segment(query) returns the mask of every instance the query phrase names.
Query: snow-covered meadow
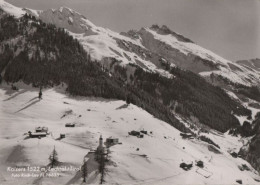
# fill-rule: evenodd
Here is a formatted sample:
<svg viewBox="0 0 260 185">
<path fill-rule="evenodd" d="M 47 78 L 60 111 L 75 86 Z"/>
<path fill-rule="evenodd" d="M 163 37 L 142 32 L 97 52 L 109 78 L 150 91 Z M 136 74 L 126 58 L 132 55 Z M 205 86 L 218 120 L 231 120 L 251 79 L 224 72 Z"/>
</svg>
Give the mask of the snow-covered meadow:
<svg viewBox="0 0 260 185">
<path fill-rule="evenodd" d="M 38 90 L 18 82 L 19 91 L 12 91 L 10 85 L 4 84 L 0 86 L 0 121 L 1 125 L 0 134 L 0 184 L 68 184 L 72 182 L 76 184 L 81 184 L 83 180 L 72 171 L 61 173 L 59 177 L 30 178 L 22 177 L 12 177 L 12 172 L 8 171 L 7 167 L 46 166 L 49 162 L 48 158 L 55 145 L 59 159 L 65 165 L 79 168 L 82 164 L 83 159 L 89 151 L 96 148 L 98 144 L 98 138 L 102 135 L 104 139 L 111 136 L 117 137 L 122 144 L 111 146 L 110 161 L 105 179 L 107 184 L 237 184 L 235 180 L 242 180 L 243 184 L 260 184 L 255 180 L 258 176 L 247 162 L 239 158 L 233 158 L 227 151 L 237 151 L 242 145 L 238 138 L 213 132 L 206 135 L 211 138 L 221 147 L 219 154 L 209 150 L 207 143 L 195 139 L 187 140 L 181 138 L 180 132 L 166 123 L 157 119 L 142 109 L 133 105 L 126 106 L 124 101 L 95 98 L 72 97 L 65 93 L 63 86 L 43 90 L 43 100 L 38 100 Z M 24 134 L 38 126 L 47 126 L 51 134 L 44 138 L 29 138 Z M 143 138 L 131 137 L 127 133 L 133 130 L 139 131 L 144 129 L 149 133 Z M 179 167 L 181 162 L 193 163 L 193 166 L 188 172 Z M 204 169 L 201 169 L 194 164 L 201 159 L 204 163 Z M 252 171 L 241 171 L 238 166 L 247 165 Z M 65 123 L 76 123 L 76 128 L 65 127 Z M 61 133 L 65 134 L 67 138 L 60 140 L 58 139 Z M 90 183 L 99 183 L 97 175 Z"/>
</svg>

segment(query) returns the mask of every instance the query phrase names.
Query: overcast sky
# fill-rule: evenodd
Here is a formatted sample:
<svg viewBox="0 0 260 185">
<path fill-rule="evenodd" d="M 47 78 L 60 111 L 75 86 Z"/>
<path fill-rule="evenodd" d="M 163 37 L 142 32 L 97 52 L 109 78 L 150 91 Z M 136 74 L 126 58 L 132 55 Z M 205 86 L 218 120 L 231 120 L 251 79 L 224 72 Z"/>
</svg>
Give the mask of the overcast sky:
<svg viewBox="0 0 260 185">
<path fill-rule="evenodd" d="M 36 9 L 41 9 L 57 8 L 61 6 L 66 6 L 76 10 L 84 15 L 96 25 L 109 28 L 115 31 L 127 31 L 131 29 L 138 29 L 150 26 L 155 23 L 161 25 L 165 24 L 173 30 L 191 39 L 200 45 L 228 59 L 233 60 L 253 58 L 260 57 L 260 0 L 6 0 L 14 5 Z"/>
</svg>

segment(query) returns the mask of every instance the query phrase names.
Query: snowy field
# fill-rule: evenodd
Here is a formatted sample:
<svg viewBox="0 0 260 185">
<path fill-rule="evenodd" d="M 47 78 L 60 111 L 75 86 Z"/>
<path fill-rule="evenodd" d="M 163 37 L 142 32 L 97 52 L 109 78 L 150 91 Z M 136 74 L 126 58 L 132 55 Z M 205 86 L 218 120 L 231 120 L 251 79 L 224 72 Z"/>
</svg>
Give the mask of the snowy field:
<svg viewBox="0 0 260 185">
<path fill-rule="evenodd" d="M 77 97 L 69 97 L 61 87 L 43 90 L 43 100 L 38 100 L 38 90 L 22 84 L 16 84 L 20 91 L 12 91 L 9 85 L 1 84 L 0 89 L 0 122 L 1 126 L 0 133 L 0 184 L 14 184 L 18 185 L 29 184 L 46 184 L 50 185 L 65 184 L 82 184 L 82 179 L 73 171 L 63 172 L 55 177 L 12 177 L 12 172 L 8 171 L 8 167 L 42 167 L 49 164 L 48 158 L 55 145 L 58 154 L 59 160 L 64 165 L 79 168 L 82 164 L 83 159 L 89 151 L 97 147 L 100 134 L 103 138 L 116 137 L 123 143 L 111 147 L 110 161 L 105 179 L 107 184 L 152 184 L 156 185 L 165 184 L 238 184 L 235 180 L 242 180 L 243 184 L 260 184 L 254 179 L 260 179 L 247 162 L 239 158 L 233 158 L 227 151 L 238 151 L 243 144 L 238 138 L 215 132 L 206 135 L 214 140 L 220 147 L 220 151 L 209 150 L 209 144 L 195 139 L 187 140 L 181 138 L 180 132 L 166 123 L 155 118 L 140 108 L 133 105 L 126 106 L 124 101 Z M 38 126 L 47 126 L 51 134 L 44 138 L 28 138 L 26 133 Z M 148 135 L 144 135 L 144 139 L 131 136 L 127 133 L 133 130 L 140 131 L 144 129 L 148 131 Z M 182 162 L 194 164 L 188 172 L 179 167 Z M 198 160 L 204 161 L 204 168 L 201 169 L 195 165 Z M 250 170 L 241 171 L 238 166 L 248 165 Z M 76 123 L 76 128 L 65 127 L 65 123 Z M 99 184 L 98 175 L 90 183 Z M 58 139 L 61 133 L 67 135 L 63 140 Z"/>
</svg>

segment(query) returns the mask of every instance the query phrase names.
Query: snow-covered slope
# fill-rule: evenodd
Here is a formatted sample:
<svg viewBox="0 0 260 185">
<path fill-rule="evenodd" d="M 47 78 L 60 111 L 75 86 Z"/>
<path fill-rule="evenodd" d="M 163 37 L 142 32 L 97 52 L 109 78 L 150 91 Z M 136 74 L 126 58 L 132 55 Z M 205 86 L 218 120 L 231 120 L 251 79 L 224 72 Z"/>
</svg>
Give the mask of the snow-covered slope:
<svg viewBox="0 0 260 185">
<path fill-rule="evenodd" d="M 40 12 L 42 11 L 38 10 L 35 10 L 27 8 L 23 8 L 17 7 L 3 0 L 0 0 L 0 9 L 1 9 L 7 13 L 14 16 L 14 17 L 19 18 L 26 14 L 27 13 L 35 16 L 38 17 Z"/>
<path fill-rule="evenodd" d="M 139 65 L 140 66 L 151 71 L 158 72 L 166 76 L 171 76 L 164 70 L 162 62 L 167 63 L 172 66 L 178 66 L 200 74 L 206 78 L 212 78 L 212 75 L 218 75 L 234 83 L 242 84 L 247 86 L 259 84 L 260 74 L 257 70 L 242 66 L 227 60 L 206 49 L 203 48 L 180 35 L 173 32 L 165 26 L 159 27 L 154 26 L 150 28 L 141 29 L 140 31 L 132 31 L 131 36 L 127 33 L 119 34 L 108 29 L 96 26 L 83 16 L 80 14 L 68 8 L 62 8 L 55 10 L 48 10 L 44 11 L 40 14 L 39 18 L 46 22 L 51 23 L 66 29 L 83 44 L 84 48 L 89 52 L 94 59 L 103 62 L 110 58 L 114 58 L 122 62 L 122 66 L 130 63 Z"/>
<path fill-rule="evenodd" d="M 43 90 L 43 99 L 39 101 L 37 97 L 39 90 L 18 83 L 19 92 L 10 90 L 10 85 L 0 85 L 0 120 L 1 124 L 0 147 L 0 184 L 30 184 L 34 183 L 51 184 L 65 184 L 69 182 L 80 185 L 82 180 L 72 171 L 61 173 L 59 177 L 29 178 L 13 178 L 11 172 L 6 170 L 8 166 L 44 166 L 49 163 L 48 158 L 54 146 L 58 153 L 59 160 L 66 166 L 77 168 L 82 164 L 83 157 L 92 149 L 97 147 L 100 134 L 105 138 L 112 136 L 117 137 L 122 144 L 111 147 L 111 162 L 108 168 L 108 172 L 105 178 L 107 184 L 192 184 L 217 184 L 236 184 L 236 180 L 242 180 L 243 184 L 260 184 L 256 181 L 258 177 L 247 162 L 239 158 L 233 158 L 227 151 L 238 151 L 243 144 L 238 138 L 213 132 L 205 135 L 213 139 L 222 148 L 218 151 L 208 144 L 196 139 L 187 140 L 181 139 L 180 132 L 166 123 L 156 119 L 145 111 L 133 105 L 126 106 L 124 101 L 120 101 L 77 97 L 73 98 L 63 93 L 63 89 L 59 87 Z M 47 126 L 51 134 L 45 138 L 26 139 L 26 133 L 38 126 Z M 129 136 L 128 132 L 134 130 L 139 131 L 143 129 L 149 132 L 142 139 L 133 136 Z M 182 162 L 193 163 L 191 170 L 186 171 L 179 167 Z M 201 160 L 205 163 L 202 169 L 194 165 L 197 160 Z M 242 171 L 238 168 L 244 164 L 249 167 L 250 171 Z M 65 123 L 76 123 L 76 128 L 66 128 Z M 60 133 L 66 134 L 66 139 L 58 140 Z M 98 177 L 93 176 L 92 183 L 98 183 Z"/>
<path fill-rule="evenodd" d="M 167 77 L 171 77 L 171 75 L 166 71 L 160 69 L 150 61 L 144 59 L 133 52 L 125 50 L 118 45 L 117 41 L 123 42 L 126 46 L 129 44 L 137 46 L 145 49 L 142 45 L 140 40 L 134 40 L 120 34 L 104 28 L 96 26 L 85 17 L 77 12 L 65 7 L 62 7 L 58 9 L 53 9 L 40 12 L 39 18 L 45 22 L 55 24 L 56 26 L 64 28 L 70 32 L 73 37 L 77 38 L 94 60 L 97 60 L 102 62 L 114 58 L 118 60 L 124 66 L 130 63 L 145 66 L 145 69 L 154 72 L 158 72 Z"/>
<path fill-rule="evenodd" d="M 12 5 L 11 4 L 4 1 L 5 0 L 0 0 L 0 8 L 2 9 L 6 12 L 12 15 L 13 15 L 18 18 L 22 16 L 26 13 L 23 9 Z"/>
<path fill-rule="evenodd" d="M 139 65 L 140 66 L 151 71 L 158 72 L 166 76 L 171 76 L 164 70 L 162 62 L 167 63 L 172 66 L 178 66 L 198 73 L 207 78 L 212 78 L 212 75 L 218 75 L 234 83 L 242 84 L 247 86 L 259 84 L 260 73 L 257 70 L 242 66 L 227 60 L 206 49 L 199 46 L 180 35 L 175 34 L 166 27 L 167 26 L 159 27 L 154 26 L 150 28 L 141 29 L 140 31 L 136 31 L 134 35 L 124 34 L 119 34 L 108 29 L 96 26 L 80 14 L 68 8 L 59 8 L 61 9 L 43 11 L 39 16 L 43 21 L 54 24 L 58 26 L 66 29 L 76 38 L 82 43 L 84 47 L 91 55 L 95 59 L 102 62 L 107 61 L 106 59 L 114 58 L 122 62 L 121 65 L 125 65 L 130 63 Z"/>
<path fill-rule="evenodd" d="M 165 26 L 160 27 L 155 25 L 150 28 L 141 29 L 138 33 L 142 38 L 144 46 L 154 52 L 160 54 L 170 62 L 185 69 L 187 69 L 197 73 L 207 78 L 211 75 L 218 75 L 223 77 L 234 83 L 242 84 L 247 86 L 259 84 L 260 72 L 252 68 L 239 65 L 233 62 L 229 61 L 206 49 L 201 47 L 193 42 L 181 39 L 177 37 L 175 33 Z"/>
</svg>

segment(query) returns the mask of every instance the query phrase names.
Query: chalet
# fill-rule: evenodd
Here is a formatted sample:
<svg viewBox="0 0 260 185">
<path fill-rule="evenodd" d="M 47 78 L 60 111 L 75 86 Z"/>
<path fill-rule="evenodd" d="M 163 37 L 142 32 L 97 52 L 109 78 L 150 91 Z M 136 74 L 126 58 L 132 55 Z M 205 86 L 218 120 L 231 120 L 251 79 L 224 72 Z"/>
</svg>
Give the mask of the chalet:
<svg viewBox="0 0 260 185">
<path fill-rule="evenodd" d="M 183 139 L 193 139 L 193 137 L 194 139 L 193 134 L 189 133 L 180 133 L 180 137 L 181 135 Z"/>
<path fill-rule="evenodd" d="M 48 127 L 36 127 L 35 130 L 36 133 L 41 132 L 46 132 L 47 134 L 48 130 Z"/>
<path fill-rule="evenodd" d="M 128 133 L 130 134 L 129 135 L 135 136 L 139 136 L 140 134 L 140 132 L 136 131 L 132 131 Z"/>
<path fill-rule="evenodd" d="M 66 122 L 65 127 L 75 127 L 75 123 L 67 123 Z"/>
<path fill-rule="evenodd" d="M 196 162 L 196 166 L 197 166 L 201 168 L 205 167 L 204 166 L 204 165 L 203 161 L 200 160 Z"/>
<path fill-rule="evenodd" d="M 187 171 L 191 169 L 193 165 L 191 162 L 191 164 L 187 164 L 183 162 L 183 163 L 180 164 L 180 168 L 181 168 Z"/>
<path fill-rule="evenodd" d="M 115 145 L 119 143 L 119 139 L 117 138 L 110 137 L 106 139 L 106 144 L 112 146 L 110 145 Z"/>
<path fill-rule="evenodd" d="M 45 132 L 30 132 L 29 130 L 29 136 L 32 138 L 40 138 L 48 136 L 47 135 L 47 133 Z"/>
<path fill-rule="evenodd" d="M 147 134 L 147 131 L 143 130 L 139 132 L 142 132 L 140 133 Z"/>
</svg>

